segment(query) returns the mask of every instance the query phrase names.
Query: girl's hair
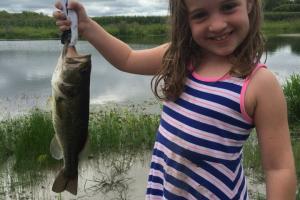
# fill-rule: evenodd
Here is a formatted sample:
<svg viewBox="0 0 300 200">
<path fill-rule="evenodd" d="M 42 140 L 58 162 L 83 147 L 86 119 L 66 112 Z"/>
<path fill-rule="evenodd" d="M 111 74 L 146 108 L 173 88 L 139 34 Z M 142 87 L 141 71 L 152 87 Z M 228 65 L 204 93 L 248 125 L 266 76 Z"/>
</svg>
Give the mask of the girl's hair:
<svg viewBox="0 0 300 200">
<path fill-rule="evenodd" d="M 171 27 L 171 42 L 163 58 L 161 70 L 158 73 L 151 81 L 152 89 L 156 97 L 162 100 L 171 100 L 173 101 L 177 99 L 183 91 L 187 75 L 190 73 L 189 62 L 196 65 L 199 61 L 201 48 L 193 41 L 188 19 L 188 10 L 183 0 L 169 0 L 170 17 Z M 242 43 L 238 46 L 230 57 L 230 61 L 233 66 L 229 73 L 238 77 L 245 77 L 250 74 L 260 59 L 264 51 L 264 45 L 265 41 L 261 31 L 262 15 L 261 0 L 245 0 L 253 2 L 252 11 L 248 14 L 250 26 L 248 34 Z"/>
</svg>

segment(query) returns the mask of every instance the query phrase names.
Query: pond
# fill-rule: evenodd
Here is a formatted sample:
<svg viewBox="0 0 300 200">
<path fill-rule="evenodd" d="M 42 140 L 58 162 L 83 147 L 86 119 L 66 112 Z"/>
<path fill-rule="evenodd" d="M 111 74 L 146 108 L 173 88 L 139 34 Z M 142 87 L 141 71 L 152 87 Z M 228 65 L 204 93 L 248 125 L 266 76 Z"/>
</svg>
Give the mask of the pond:
<svg viewBox="0 0 300 200">
<path fill-rule="evenodd" d="M 0 76 L 0 117 L 14 116 L 14 115 L 25 112 L 34 107 L 49 108 L 49 98 L 51 95 L 51 87 L 50 83 L 52 74 L 62 47 L 59 41 L 0 41 L 0 67 L 1 71 Z M 90 44 L 84 41 L 80 41 L 77 46 L 79 53 L 90 53 L 92 57 L 91 94 L 91 105 L 104 104 L 110 102 L 119 103 L 142 103 L 146 101 L 154 99 L 150 86 L 151 76 L 143 76 L 130 74 L 119 71 L 111 66 Z M 274 73 L 282 84 L 291 73 L 300 73 L 300 44 L 299 37 L 274 37 L 268 39 L 267 65 Z M 131 48 L 138 49 L 150 48 L 153 45 L 137 44 L 131 44 Z"/>
<path fill-rule="evenodd" d="M 144 199 L 151 152 L 145 152 L 138 155 L 134 154 L 114 154 L 87 159 L 80 165 L 79 193 L 76 197 L 66 193 L 58 194 L 51 192 L 51 186 L 58 169 L 46 169 L 42 172 L 15 173 L 12 167 L 14 160 L 10 159 L 5 163 L 0 164 L 0 199 L 116 199 Z M 50 110 L 49 100 L 51 93 L 51 87 L 50 83 L 52 74 L 62 47 L 59 41 L 0 41 L 0 118 L 4 119 L 23 114 L 35 107 Z M 120 105 L 137 104 L 142 105 L 146 102 L 153 102 L 154 98 L 150 87 L 151 77 L 134 75 L 121 72 L 112 67 L 90 44 L 84 41 L 80 41 L 77 46 L 79 53 L 90 53 L 92 57 L 91 96 L 91 106 L 106 105 L 111 103 Z M 293 73 L 300 73 L 300 42 L 299 37 L 273 37 L 268 39 L 267 66 L 274 72 L 281 84 Z M 132 48 L 137 49 L 149 48 L 153 45 L 137 44 L 130 44 Z M 159 105 L 155 104 L 153 109 L 159 110 Z M 259 192 L 258 185 L 252 190 Z"/>
</svg>

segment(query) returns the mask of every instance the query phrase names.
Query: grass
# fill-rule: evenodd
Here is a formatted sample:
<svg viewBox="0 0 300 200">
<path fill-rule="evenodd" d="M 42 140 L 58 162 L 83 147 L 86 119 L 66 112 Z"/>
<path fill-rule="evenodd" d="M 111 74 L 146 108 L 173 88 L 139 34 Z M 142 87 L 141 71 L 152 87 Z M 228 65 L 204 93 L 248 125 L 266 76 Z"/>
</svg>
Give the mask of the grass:
<svg viewBox="0 0 300 200">
<path fill-rule="evenodd" d="M 279 35 L 277 34 L 296 33 L 300 33 L 300 19 L 296 19 L 298 20 L 288 21 L 266 21 L 263 23 L 262 30 L 263 31 L 265 35 L 270 36 Z"/>
<path fill-rule="evenodd" d="M 57 163 L 51 156 L 49 150 L 51 139 L 53 138 L 54 132 L 50 113 L 36 109 L 31 111 L 28 115 L 23 116 L 13 119 L 8 119 L 0 123 L 0 159 L 2 164 L 10 156 L 14 156 L 16 161 L 13 167 L 17 170 L 24 170 L 40 168 Z M 125 149 L 129 149 L 135 151 L 140 151 L 143 149 L 151 149 L 154 142 L 156 130 L 158 126 L 159 117 L 155 115 L 151 115 L 124 110 L 117 109 L 102 111 L 95 113 L 91 113 L 90 118 L 89 132 L 90 136 L 90 148 L 93 154 L 112 152 L 115 151 L 120 151 Z"/>
<path fill-rule="evenodd" d="M 256 174 L 258 179 L 261 180 L 262 180 L 262 173 L 263 173 L 261 165 L 261 159 L 260 154 L 256 133 L 253 131 L 244 145 L 243 154 L 244 157 L 243 162 L 244 166 L 246 170 L 246 174 L 248 175 L 254 171 L 255 171 Z"/>
<path fill-rule="evenodd" d="M 156 130 L 158 126 L 159 116 L 139 113 L 137 112 L 132 112 L 128 110 L 120 110 L 116 108 L 109 111 L 105 111 L 97 113 L 92 113 L 90 119 L 90 128 L 89 126 L 91 140 L 90 139 L 93 152 L 119 151 L 125 148 L 126 149 L 138 150 L 139 151 L 145 149 L 151 149 L 153 145 L 155 137 Z"/>
<path fill-rule="evenodd" d="M 143 150 L 151 150 L 155 139 L 155 135 L 159 121 L 159 115 L 147 114 L 140 108 L 133 107 L 125 108 L 116 107 L 103 109 L 90 113 L 89 133 L 90 137 L 90 145 L 91 153 L 96 154 L 105 154 L 113 152 L 143 152 Z M 7 119 L 0 122 L 0 163 L 4 163 L 9 157 L 14 156 L 15 158 L 14 168 L 17 170 L 42 169 L 40 168 L 50 167 L 58 162 L 51 158 L 49 151 L 50 142 L 54 134 L 51 117 L 51 113 L 36 109 L 31 111 L 28 115 L 21 116 L 13 119 Z M 289 113 L 289 119 L 292 136 L 292 146 L 295 160 L 297 177 L 300 181 L 300 141 L 299 137 L 300 123 L 300 111 L 300 75 L 292 75 L 283 86 L 284 93 L 287 100 L 287 105 Z M 247 176 L 255 174 L 256 181 L 263 182 L 263 171 L 261 165 L 259 149 L 255 133 L 252 133 L 244 146 L 244 165 Z M 111 185 L 116 184 L 107 180 L 105 181 Z M 300 193 L 299 191 L 296 198 L 300 200 Z M 105 180 L 98 180 L 100 184 Z M 261 198 L 261 194 L 257 194 L 257 197 Z M 298 190 L 300 191 L 300 185 L 298 185 Z M 1 187 L 0 189 L 0 197 L 1 195 Z"/>
<path fill-rule="evenodd" d="M 263 171 L 261 163 L 261 158 L 259 150 L 258 142 L 255 133 L 251 133 L 251 134 L 244 146 L 244 158 L 243 162 L 245 170 L 246 175 L 254 177 L 255 181 L 258 181 L 258 183 L 263 183 L 264 179 Z M 297 181 L 300 180 L 300 141 L 298 138 L 292 137 L 292 147 L 294 155 L 296 170 Z M 254 199 L 265 199 L 264 194 L 261 194 L 257 192 L 254 194 L 250 194 L 256 198 Z M 299 181 L 298 182 L 298 191 L 296 199 L 300 200 L 300 185 Z"/>
<path fill-rule="evenodd" d="M 93 178 L 89 180 L 88 178 L 84 185 L 84 189 L 86 193 L 91 193 L 94 195 L 100 193 L 103 195 L 107 195 L 110 193 L 115 193 L 120 198 L 115 198 L 121 200 L 130 199 L 129 196 L 130 186 L 134 181 L 129 175 L 129 171 L 136 161 L 136 155 L 131 151 L 124 151 L 120 153 L 112 154 L 102 163 L 105 167 L 101 169 L 97 169 Z"/>
<path fill-rule="evenodd" d="M 293 134 L 297 134 L 298 131 L 299 133 L 300 127 L 300 80 L 300 74 L 292 74 L 286 81 L 284 85 L 283 86 L 284 93 L 286 98 L 288 109 L 288 113 L 289 123 L 290 125 L 293 129 Z"/>
<path fill-rule="evenodd" d="M 4 160 L 10 155 L 14 155 L 16 162 L 14 166 L 17 169 L 23 169 L 24 165 L 32 168 L 38 165 L 45 164 L 45 162 L 49 156 L 49 147 L 50 141 L 53 135 L 53 129 L 51 121 L 51 117 L 49 113 L 44 113 L 39 110 L 32 110 L 29 115 L 24 116 L 14 119 L 9 119 L 1 122 L 0 127 L 0 140 L 2 141 L 0 145 L 0 151 L 2 155 L 0 159 Z"/>
</svg>

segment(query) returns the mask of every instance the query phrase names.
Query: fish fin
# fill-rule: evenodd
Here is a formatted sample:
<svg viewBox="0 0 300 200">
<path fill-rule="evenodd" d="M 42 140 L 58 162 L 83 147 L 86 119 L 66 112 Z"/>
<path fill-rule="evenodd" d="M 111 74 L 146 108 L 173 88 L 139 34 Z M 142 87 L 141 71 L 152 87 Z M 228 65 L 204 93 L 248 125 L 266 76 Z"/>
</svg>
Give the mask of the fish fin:
<svg viewBox="0 0 300 200">
<path fill-rule="evenodd" d="M 77 195 L 78 181 L 78 176 L 74 177 L 76 178 L 69 179 L 68 184 L 67 182 L 66 189 L 64 190 L 68 191 L 74 195 Z"/>
<path fill-rule="evenodd" d="M 79 160 L 86 160 L 87 157 L 88 159 L 88 155 L 91 151 L 90 150 L 90 139 L 88 134 L 87 136 L 84 147 L 83 148 L 79 154 Z"/>
<path fill-rule="evenodd" d="M 63 153 L 62 148 L 56 136 L 57 135 L 55 135 L 52 140 L 50 146 L 50 152 L 53 158 L 58 159 L 56 160 L 61 160 L 63 157 Z"/>
<path fill-rule="evenodd" d="M 52 189 L 53 192 L 60 193 L 66 190 L 67 191 L 73 194 L 73 195 L 77 195 L 78 179 L 78 175 L 75 175 L 77 176 L 73 178 L 69 178 L 65 176 L 64 171 L 65 170 L 61 170 L 57 176 L 53 184 Z"/>
</svg>

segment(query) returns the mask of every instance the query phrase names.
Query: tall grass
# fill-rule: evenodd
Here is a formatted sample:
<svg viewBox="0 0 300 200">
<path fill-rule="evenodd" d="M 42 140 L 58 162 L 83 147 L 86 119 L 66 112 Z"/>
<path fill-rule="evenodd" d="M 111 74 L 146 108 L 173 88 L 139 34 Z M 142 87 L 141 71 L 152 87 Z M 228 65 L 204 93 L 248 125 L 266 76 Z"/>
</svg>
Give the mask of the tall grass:
<svg viewBox="0 0 300 200">
<path fill-rule="evenodd" d="M 286 81 L 283 86 L 283 88 L 287 103 L 288 115 L 289 122 L 291 134 L 292 134 L 292 143 L 293 149 L 296 168 L 296 172 L 298 181 L 298 189 L 297 200 L 299 199 L 300 200 L 300 74 L 292 74 Z"/>
<path fill-rule="evenodd" d="M 1 140 L 0 151 L 2 155 L 2 160 L 8 157 L 4 155 L 9 155 L 14 154 L 16 162 L 14 167 L 21 170 L 25 166 L 31 168 L 42 163 L 48 159 L 49 155 L 49 147 L 50 141 L 53 136 L 53 127 L 51 121 L 51 117 L 49 113 L 45 113 L 38 110 L 32 110 L 29 115 L 22 116 L 18 118 L 14 119 L 9 119 L 1 122 L 0 127 L 0 136 Z"/>
<path fill-rule="evenodd" d="M 249 175 L 251 173 L 255 172 L 257 178 L 260 180 L 262 179 L 262 175 L 261 158 L 258 143 L 255 131 L 253 131 L 244 145 L 243 150 L 243 157 L 244 155 L 243 163 L 246 170 L 247 175 Z"/>
<path fill-rule="evenodd" d="M 125 110 L 113 109 L 107 112 L 92 113 L 90 120 L 90 137 L 91 146 L 94 152 L 107 152 L 107 150 L 112 151 L 118 151 L 124 149 L 130 149 L 138 151 L 142 151 L 144 149 L 151 149 L 154 143 L 156 130 L 158 126 L 159 117 L 155 115 L 144 114 L 140 113 L 136 113 Z"/>
<path fill-rule="evenodd" d="M 33 110 L 27 115 L 12 119 L 5 120 L 0 123 L 0 160 L 5 161 L 8 157 L 13 155 L 16 161 L 14 167 L 19 170 L 24 169 L 32 169 L 43 166 L 42 167 L 57 163 L 53 158 L 52 160 L 49 150 L 50 142 L 54 135 L 54 131 L 51 118 L 51 113 L 39 110 Z M 144 114 L 136 112 L 134 113 L 124 109 L 112 109 L 110 110 L 102 111 L 95 113 L 91 113 L 90 118 L 89 132 L 90 136 L 90 148 L 94 154 L 129 149 L 135 151 L 141 151 L 144 149 L 151 149 L 155 139 L 155 135 L 158 125 L 159 117 L 155 115 Z"/>
<path fill-rule="evenodd" d="M 285 97 L 287 102 L 288 116 L 289 124 L 291 128 L 292 135 L 295 137 L 300 137 L 300 88 L 300 74 L 292 74 L 289 79 L 288 78 L 283 86 Z"/>
</svg>

